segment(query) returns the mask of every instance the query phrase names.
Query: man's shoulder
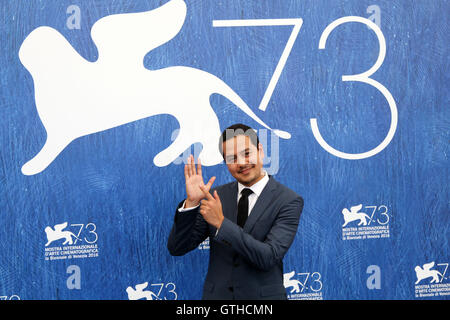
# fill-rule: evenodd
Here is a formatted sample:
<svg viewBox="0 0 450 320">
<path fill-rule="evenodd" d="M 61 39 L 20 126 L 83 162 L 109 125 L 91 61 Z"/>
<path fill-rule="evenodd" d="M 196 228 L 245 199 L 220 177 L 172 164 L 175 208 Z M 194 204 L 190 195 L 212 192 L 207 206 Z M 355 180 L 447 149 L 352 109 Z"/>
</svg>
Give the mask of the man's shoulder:
<svg viewBox="0 0 450 320">
<path fill-rule="evenodd" d="M 272 176 L 271 175 L 269 182 L 271 181 L 272 185 L 273 183 L 273 188 L 275 188 L 276 189 L 278 194 L 284 198 L 289 200 L 293 200 L 299 198 L 300 198 L 303 203 L 303 198 L 296 192 L 290 188 L 278 181 Z"/>
</svg>

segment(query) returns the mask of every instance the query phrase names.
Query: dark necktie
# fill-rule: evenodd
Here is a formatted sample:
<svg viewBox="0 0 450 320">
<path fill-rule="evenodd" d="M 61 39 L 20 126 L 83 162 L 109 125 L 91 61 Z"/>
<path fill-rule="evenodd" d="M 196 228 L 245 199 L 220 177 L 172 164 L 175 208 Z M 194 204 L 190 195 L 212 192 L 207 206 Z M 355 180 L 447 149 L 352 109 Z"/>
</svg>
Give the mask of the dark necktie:
<svg viewBox="0 0 450 320">
<path fill-rule="evenodd" d="M 249 207 L 248 196 L 254 192 L 252 190 L 248 188 L 244 188 L 241 192 L 241 196 L 238 203 L 238 209 L 237 224 L 241 227 L 243 227 L 248 217 L 248 211 Z"/>
</svg>

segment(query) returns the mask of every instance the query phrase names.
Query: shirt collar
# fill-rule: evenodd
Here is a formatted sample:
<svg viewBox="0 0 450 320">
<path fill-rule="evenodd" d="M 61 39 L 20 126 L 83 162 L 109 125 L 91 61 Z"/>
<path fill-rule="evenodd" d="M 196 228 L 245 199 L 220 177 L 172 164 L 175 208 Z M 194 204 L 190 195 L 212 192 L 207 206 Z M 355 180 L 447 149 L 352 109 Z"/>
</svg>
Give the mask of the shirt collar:
<svg viewBox="0 0 450 320">
<path fill-rule="evenodd" d="M 253 192 L 254 193 L 259 197 L 264 188 L 269 180 L 269 178 L 267 173 L 264 169 L 264 177 L 256 183 L 251 186 L 252 187 L 247 187 L 242 184 L 239 181 L 238 184 L 238 197 L 239 197 L 242 190 L 242 189 L 247 188 L 251 189 Z"/>
</svg>

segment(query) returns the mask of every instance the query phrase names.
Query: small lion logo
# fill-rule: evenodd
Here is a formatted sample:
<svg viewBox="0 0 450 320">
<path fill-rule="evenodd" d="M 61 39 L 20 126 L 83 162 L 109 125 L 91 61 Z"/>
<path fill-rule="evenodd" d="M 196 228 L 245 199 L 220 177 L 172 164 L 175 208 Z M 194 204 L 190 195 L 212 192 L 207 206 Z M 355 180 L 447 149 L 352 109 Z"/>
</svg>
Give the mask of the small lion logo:
<svg viewBox="0 0 450 320">
<path fill-rule="evenodd" d="M 359 220 L 358 226 L 362 225 L 366 226 L 367 224 L 367 218 L 370 222 L 370 218 L 367 214 L 363 212 L 359 212 L 362 208 L 362 204 L 355 206 L 350 207 L 350 212 L 347 208 L 343 208 L 342 213 L 345 221 L 342 227 L 344 227 L 349 223 L 353 221 Z"/>
<path fill-rule="evenodd" d="M 294 279 L 290 279 L 295 275 L 295 271 L 293 271 L 289 273 L 284 273 L 283 278 L 283 282 L 284 286 L 286 289 L 290 287 L 292 287 L 290 293 L 298 293 L 300 292 L 300 288 L 299 285 L 301 284 L 300 281 Z"/>
<path fill-rule="evenodd" d="M 131 300 L 139 300 L 144 298 L 147 300 L 161 300 L 156 294 L 149 290 L 143 290 L 148 287 L 148 282 L 146 282 L 141 284 L 137 284 L 134 290 L 131 286 L 127 287 L 126 291 L 128 295 L 128 299 Z"/>
<path fill-rule="evenodd" d="M 65 223 L 55 225 L 54 230 L 49 226 L 46 227 L 45 230 L 47 237 L 47 242 L 45 246 L 51 245 L 49 244 L 53 242 L 60 239 L 64 239 L 66 240 L 63 242 L 63 246 L 67 244 L 72 245 L 73 243 L 73 238 L 75 238 L 81 241 L 82 240 L 75 236 L 76 235 L 69 231 L 62 231 L 67 227 L 68 223 L 67 222 L 63 222 Z"/>
<path fill-rule="evenodd" d="M 416 266 L 415 269 L 417 280 L 415 283 L 417 285 L 420 281 L 431 277 L 432 278 L 430 282 L 431 283 L 439 283 L 439 276 L 443 277 L 443 276 L 439 271 L 435 270 L 430 270 L 435 266 L 435 262 L 433 261 L 434 262 L 427 263 L 423 265 L 423 268 L 419 266 Z"/>
</svg>

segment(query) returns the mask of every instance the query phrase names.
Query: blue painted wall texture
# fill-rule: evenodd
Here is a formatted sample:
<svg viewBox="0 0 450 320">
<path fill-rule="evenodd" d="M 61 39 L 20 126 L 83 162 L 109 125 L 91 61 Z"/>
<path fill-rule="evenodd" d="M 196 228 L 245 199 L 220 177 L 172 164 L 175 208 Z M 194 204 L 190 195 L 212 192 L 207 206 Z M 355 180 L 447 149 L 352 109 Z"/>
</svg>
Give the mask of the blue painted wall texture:
<svg viewBox="0 0 450 320">
<path fill-rule="evenodd" d="M 174 66 L 185 66 L 205 71 L 221 79 L 245 101 L 255 114 L 271 127 L 290 132 L 291 138 L 278 140 L 269 134 L 266 156 L 271 157 L 275 178 L 301 195 L 305 202 L 296 238 L 284 259 L 285 274 L 292 273 L 285 285 L 289 299 L 448 299 L 449 289 L 449 122 L 449 1 L 388 1 L 383 0 L 313 1 L 288 0 L 228 1 L 186 0 L 186 16 L 182 28 L 170 41 L 149 51 L 142 60 L 145 68 L 153 70 Z M 176 161 L 166 166 L 155 166 L 153 158 L 172 143 L 173 133 L 180 125 L 170 113 L 162 113 L 74 139 L 42 172 L 31 175 L 22 174 L 21 167 L 40 151 L 48 136 L 35 104 L 39 94 L 31 73 L 19 60 L 19 49 L 29 34 L 41 25 L 56 29 L 83 59 L 94 63 L 100 57 L 91 36 L 91 27 L 104 16 L 150 11 L 169 1 L 83 0 L 0 0 L 0 296 L 4 299 L 122 299 L 143 298 L 142 292 L 152 292 L 148 299 L 200 299 L 209 253 L 207 241 L 184 257 L 172 257 L 165 248 L 176 206 L 185 196 L 183 165 Z M 392 95 L 397 116 L 392 114 L 387 98 L 373 85 L 359 81 L 342 81 L 342 75 L 357 75 L 369 70 L 378 59 L 381 46 L 375 32 L 364 23 L 348 22 L 337 26 L 329 35 L 324 49 L 319 49 L 319 40 L 326 27 L 342 17 L 361 16 L 379 27 L 385 39 L 386 54 L 382 65 L 370 76 Z M 258 108 L 293 30 L 293 24 L 264 26 L 213 26 L 213 21 L 263 19 L 301 19 L 303 23 L 285 62 L 265 110 Z M 221 95 L 213 94 L 209 100 L 222 128 L 241 121 L 260 131 L 262 126 Z M 315 118 L 321 135 L 328 145 L 346 154 L 360 154 L 374 149 L 386 138 L 395 116 L 397 120 L 392 139 L 382 150 L 362 159 L 346 159 L 324 149 L 314 135 L 310 120 Z M 204 179 L 216 175 L 216 186 L 233 180 L 224 163 L 203 167 Z M 54 92 L 62 105 L 88 93 L 74 87 L 72 92 Z M 352 211 L 361 218 L 345 224 L 343 212 Z M 149 37 L 166 29 L 164 23 L 148 31 Z M 124 113 L 133 106 L 124 104 Z"/>
</svg>

